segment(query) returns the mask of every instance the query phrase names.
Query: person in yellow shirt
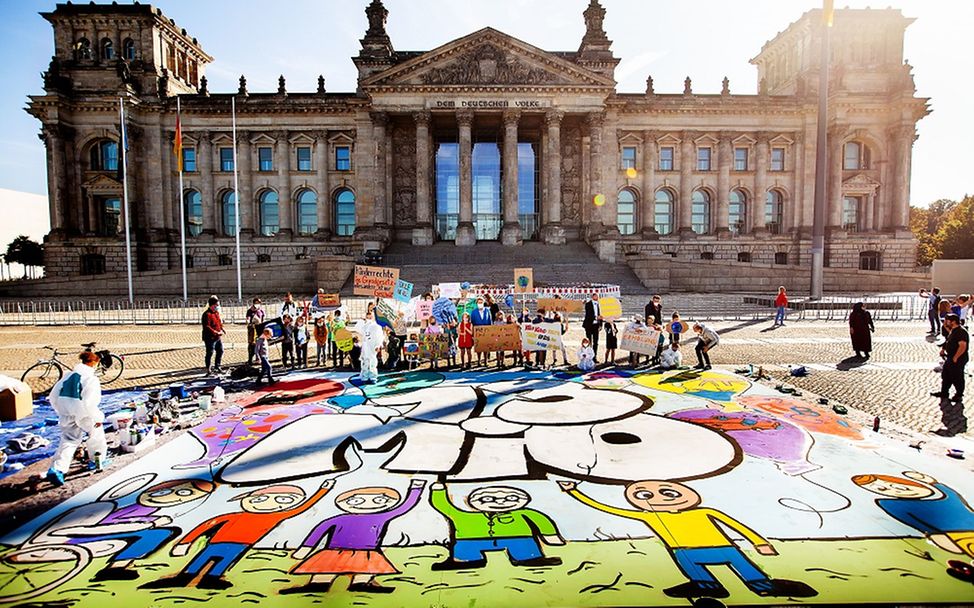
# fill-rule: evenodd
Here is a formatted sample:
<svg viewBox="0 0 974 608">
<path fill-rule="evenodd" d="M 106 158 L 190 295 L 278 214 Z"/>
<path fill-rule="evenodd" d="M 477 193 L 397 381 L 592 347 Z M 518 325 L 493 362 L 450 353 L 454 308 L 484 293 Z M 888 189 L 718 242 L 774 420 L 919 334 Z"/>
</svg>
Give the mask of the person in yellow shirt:
<svg viewBox="0 0 974 608">
<path fill-rule="evenodd" d="M 561 488 L 575 499 L 599 511 L 643 522 L 657 535 L 670 552 L 677 566 L 690 581 L 663 590 L 670 597 L 708 597 L 721 598 L 728 597 L 729 593 L 709 571 L 707 566 L 728 565 L 755 594 L 763 596 L 813 597 L 818 593 L 803 582 L 770 578 L 739 549 L 723 530 L 722 526 L 741 534 L 762 555 L 778 555 L 770 542 L 748 527 L 718 510 L 700 506 L 701 496 L 691 488 L 676 482 L 646 480 L 630 483 L 626 488 L 625 495 L 627 500 L 635 509 L 623 509 L 599 502 L 577 490 L 577 482 L 559 481 Z"/>
</svg>

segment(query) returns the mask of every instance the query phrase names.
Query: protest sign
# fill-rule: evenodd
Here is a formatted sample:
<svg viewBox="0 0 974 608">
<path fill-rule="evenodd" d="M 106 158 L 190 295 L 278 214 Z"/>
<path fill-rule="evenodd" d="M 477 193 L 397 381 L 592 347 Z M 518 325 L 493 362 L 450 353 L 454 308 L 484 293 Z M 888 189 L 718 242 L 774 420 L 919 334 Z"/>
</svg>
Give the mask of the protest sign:
<svg viewBox="0 0 974 608">
<path fill-rule="evenodd" d="M 580 313 L 584 313 L 584 301 L 580 300 L 574 300 L 559 298 L 539 298 L 537 301 L 537 308 L 550 312 Z"/>
<path fill-rule="evenodd" d="M 429 359 L 437 359 L 447 357 L 449 353 L 450 341 L 449 336 L 442 334 L 422 334 L 419 338 L 419 354 L 420 358 Z"/>
<path fill-rule="evenodd" d="M 660 332 L 650 327 L 640 326 L 626 326 L 620 342 L 620 349 L 628 351 L 651 356 L 655 356 L 658 347 Z"/>
<path fill-rule="evenodd" d="M 461 283 L 440 283 L 438 285 L 440 297 L 447 298 L 457 298 L 461 297 Z"/>
<path fill-rule="evenodd" d="M 534 291 L 533 280 L 533 268 L 514 268 L 514 293 L 530 293 Z"/>
<path fill-rule="evenodd" d="M 451 300 L 445 297 L 441 297 L 433 302 L 431 313 L 438 323 L 445 326 L 449 322 L 457 320 L 457 307 Z"/>
<path fill-rule="evenodd" d="M 516 351 L 521 350 L 521 333 L 518 325 L 514 324 L 504 325 L 478 326 L 474 327 L 474 343 L 476 353 L 504 351 Z"/>
<path fill-rule="evenodd" d="M 356 265 L 354 269 L 353 290 L 354 295 L 363 295 L 384 298 L 393 298 L 399 275 L 399 269 Z"/>
<path fill-rule="evenodd" d="M 608 321 L 617 319 L 622 316 L 622 309 L 621 304 L 617 298 L 611 297 L 603 297 L 598 300 L 600 313 L 603 319 Z"/>
<path fill-rule="evenodd" d="M 689 326 L 686 322 L 682 321 L 672 321 L 667 327 L 667 332 L 671 334 L 686 334 L 689 330 Z"/>
<path fill-rule="evenodd" d="M 336 331 L 334 335 L 334 340 L 338 349 L 343 352 L 347 352 L 351 350 L 353 346 L 353 334 L 348 329 L 342 328 Z"/>
<path fill-rule="evenodd" d="M 521 325 L 522 351 L 541 351 L 550 350 L 557 351 L 562 349 L 562 336 L 560 323 L 541 323 L 537 324 L 528 323 Z"/>
<path fill-rule="evenodd" d="M 409 303 L 413 289 L 413 284 L 409 282 L 400 279 L 397 281 L 395 289 L 394 298 L 397 301 L 405 303 Z"/>
<path fill-rule="evenodd" d="M 418 320 L 423 321 L 432 316 L 433 301 L 427 300 L 418 300 L 416 307 L 416 316 Z"/>
<path fill-rule="evenodd" d="M 256 325 L 256 334 L 258 337 L 262 335 L 265 328 L 271 329 L 272 333 L 270 340 L 270 344 L 276 344 L 282 341 L 284 332 L 283 325 L 283 320 L 279 317 L 277 317 Z"/>
<path fill-rule="evenodd" d="M 456 306 L 458 319 L 462 320 L 462 317 L 464 313 L 472 314 L 473 311 L 476 310 L 476 299 L 467 297 L 469 298 L 462 299 L 458 301 Z"/>
</svg>

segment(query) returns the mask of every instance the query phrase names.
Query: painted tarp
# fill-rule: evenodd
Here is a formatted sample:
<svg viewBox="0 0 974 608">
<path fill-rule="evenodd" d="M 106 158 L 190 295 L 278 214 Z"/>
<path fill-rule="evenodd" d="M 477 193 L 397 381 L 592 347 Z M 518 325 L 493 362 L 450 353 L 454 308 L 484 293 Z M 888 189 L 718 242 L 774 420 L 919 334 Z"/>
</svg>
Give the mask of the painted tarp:
<svg viewBox="0 0 974 608">
<path fill-rule="evenodd" d="M 552 606 L 687 605 L 690 598 L 715 597 L 727 604 L 973 602 L 974 584 L 965 579 L 974 550 L 974 480 L 968 471 L 867 431 L 831 412 L 722 372 L 643 373 L 607 369 L 589 374 L 509 371 L 443 374 L 423 371 L 388 375 L 369 386 L 346 374 L 306 373 L 233 396 L 233 403 L 201 425 L 4 537 L 0 560 L 0 602 L 93 606 L 172 606 L 205 601 L 212 606 L 255 604 L 354 606 Z"/>
</svg>

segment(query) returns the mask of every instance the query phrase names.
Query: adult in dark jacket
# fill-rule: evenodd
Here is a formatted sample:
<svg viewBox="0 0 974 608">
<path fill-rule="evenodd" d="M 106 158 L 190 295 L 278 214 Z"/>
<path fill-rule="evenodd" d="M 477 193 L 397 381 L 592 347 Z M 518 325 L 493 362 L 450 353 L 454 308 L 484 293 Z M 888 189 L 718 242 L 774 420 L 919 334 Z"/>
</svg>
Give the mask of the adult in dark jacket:
<svg viewBox="0 0 974 608">
<path fill-rule="evenodd" d="M 856 352 L 856 356 L 860 358 L 869 359 L 872 348 L 871 334 L 875 329 L 871 315 L 864 307 L 863 302 L 859 302 L 854 305 L 849 317 L 850 332 L 853 350 Z"/>
<path fill-rule="evenodd" d="M 662 326 L 662 313 L 661 296 L 657 295 L 653 295 L 651 300 L 645 307 L 644 321 L 647 326 Z"/>
<path fill-rule="evenodd" d="M 205 348 L 205 358 L 206 374 L 219 373 L 223 354 L 222 336 L 225 332 L 223 328 L 222 319 L 218 310 L 219 302 L 218 297 L 214 295 L 208 299 L 208 306 L 202 315 L 201 321 L 202 327 L 202 338 Z M 215 364 L 211 369 L 211 363 L 215 352 Z"/>
<path fill-rule="evenodd" d="M 597 358 L 599 335 L 601 331 L 603 323 L 599 303 L 599 294 L 593 293 L 591 299 L 585 303 L 584 316 L 582 325 L 586 335 Z"/>
</svg>

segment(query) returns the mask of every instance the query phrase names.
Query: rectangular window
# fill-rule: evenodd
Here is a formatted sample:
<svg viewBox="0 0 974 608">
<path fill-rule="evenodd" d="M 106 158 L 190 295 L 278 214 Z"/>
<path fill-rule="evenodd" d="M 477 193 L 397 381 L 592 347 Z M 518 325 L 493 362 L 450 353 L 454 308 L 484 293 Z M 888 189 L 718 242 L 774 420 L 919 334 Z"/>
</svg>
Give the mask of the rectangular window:
<svg viewBox="0 0 974 608">
<path fill-rule="evenodd" d="M 748 171 L 748 148 L 735 148 L 734 153 L 734 171 Z"/>
<path fill-rule="evenodd" d="M 711 171 L 711 148 L 707 147 L 702 147 L 697 149 L 697 171 Z"/>
<path fill-rule="evenodd" d="M 196 148 L 182 148 L 183 158 L 183 172 L 197 172 L 196 152 Z"/>
<path fill-rule="evenodd" d="M 234 156 L 232 148 L 219 148 L 220 160 L 220 170 L 223 172 L 232 172 L 234 169 Z"/>
<path fill-rule="evenodd" d="M 785 171 L 785 148 L 772 148 L 771 153 L 771 162 L 770 171 Z"/>
<path fill-rule="evenodd" d="M 636 147 L 627 146 L 622 148 L 622 169 L 624 170 L 636 168 Z"/>
<path fill-rule="evenodd" d="M 351 167 L 350 147 L 346 146 L 337 146 L 335 152 L 335 169 L 338 171 L 349 171 Z"/>
<path fill-rule="evenodd" d="M 674 168 L 674 147 L 662 147 L 660 149 L 659 170 L 664 171 L 672 171 Z"/>
<path fill-rule="evenodd" d="M 861 200 L 859 197 L 846 196 L 843 200 L 842 225 L 843 229 L 849 232 L 859 232 L 859 211 Z"/>
<path fill-rule="evenodd" d="M 270 147 L 258 147 L 258 170 L 262 172 L 268 172 L 273 171 L 273 149 Z"/>
<path fill-rule="evenodd" d="M 298 147 L 296 151 L 297 155 L 297 167 L 298 171 L 312 171 L 312 156 L 310 147 Z"/>
</svg>

